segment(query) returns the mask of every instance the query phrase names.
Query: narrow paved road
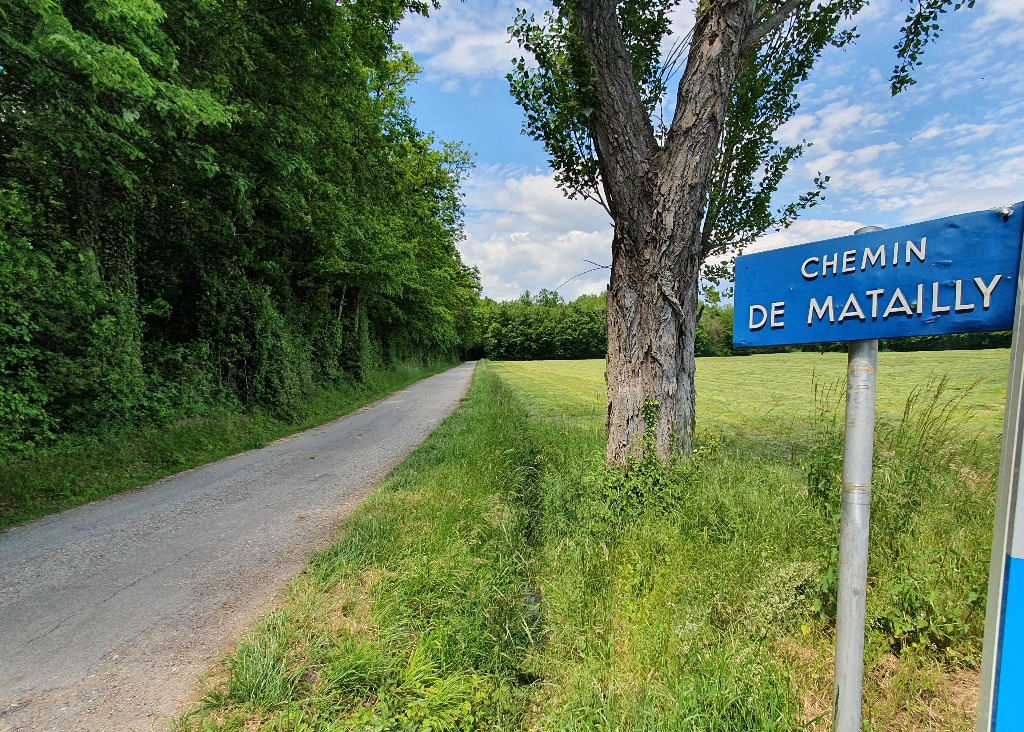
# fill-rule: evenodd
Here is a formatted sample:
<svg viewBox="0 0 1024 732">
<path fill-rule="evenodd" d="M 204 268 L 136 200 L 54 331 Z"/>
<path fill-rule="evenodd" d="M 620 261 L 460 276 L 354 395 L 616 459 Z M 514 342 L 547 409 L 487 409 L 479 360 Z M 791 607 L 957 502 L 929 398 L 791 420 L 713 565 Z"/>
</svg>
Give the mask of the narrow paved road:
<svg viewBox="0 0 1024 732">
<path fill-rule="evenodd" d="M 166 730 L 166 717 L 181 712 L 200 678 L 261 611 L 271 606 L 286 581 L 298 573 L 315 550 L 328 544 L 350 511 L 455 408 L 467 389 L 474 365 L 466 364 L 420 382 L 345 418 L 256 450 L 173 476 L 143 489 L 58 514 L 0 534 L 0 730 L 75 731 Z"/>
</svg>

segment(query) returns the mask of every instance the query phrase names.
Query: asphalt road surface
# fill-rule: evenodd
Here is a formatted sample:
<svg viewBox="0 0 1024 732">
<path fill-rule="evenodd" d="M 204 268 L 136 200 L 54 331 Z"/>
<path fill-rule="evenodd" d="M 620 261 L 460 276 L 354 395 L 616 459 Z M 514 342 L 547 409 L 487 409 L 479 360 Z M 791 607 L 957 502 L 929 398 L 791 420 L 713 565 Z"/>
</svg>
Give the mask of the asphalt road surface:
<svg viewBox="0 0 1024 732">
<path fill-rule="evenodd" d="M 468 388 L 474 364 L 465 364 L 411 386 L 340 420 L 264 447 L 185 472 L 138 490 L 61 513 L 0 534 L 0 730 L 81 731 L 166 730 L 168 717 L 182 712 L 204 674 L 301 569 L 314 551 L 330 543 L 340 524 L 358 503 L 454 409 Z"/>
</svg>

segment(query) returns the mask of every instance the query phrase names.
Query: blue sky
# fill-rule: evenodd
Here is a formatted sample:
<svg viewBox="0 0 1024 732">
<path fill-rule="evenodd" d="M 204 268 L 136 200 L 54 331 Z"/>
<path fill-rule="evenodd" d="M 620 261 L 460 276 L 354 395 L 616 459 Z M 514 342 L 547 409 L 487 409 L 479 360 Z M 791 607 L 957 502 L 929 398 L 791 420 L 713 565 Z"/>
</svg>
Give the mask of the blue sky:
<svg viewBox="0 0 1024 732">
<path fill-rule="evenodd" d="M 919 83 L 893 99 L 887 92 L 899 31 L 909 3 L 905 0 L 875 0 L 855 21 L 862 36 L 853 48 L 829 51 L 798 91 L 802 107 L 778 135 L 784 143 L 805 139 L 813 145 L 792 168 L 777 199 L 780 206 L 806 188 L 818 170 L 832 178 L 824 201 L 785 232 L 768 233 L 750 251 L 842 236 L 867 223 L 890 227 L 1024 200 L 1024 0 L 978 0 L 976 9 L 947 14 L 938 43 L 929 47 L 917 76 Z M 585 260 L 608 263 L 612 223 L 598 205 L 565 199 L 554 184 L 542 146 L 521 134 L 522 114 L 509 95 L 506 76 L 519 49 L 509 42 L 506 29 L 515 16 L 517 6 L 543 12 L 545 3 L 508 0 L 450 0 L 428 18 L 410 17 L 401 27 L 397 38 L 424 69 L 411 90 L 419 125 L 444 139 L 462 141 L 476 157 L 476 168 L 465 184 L 466 238 L 459 246 L 466 262 L 480 267 L 485 296 L 512 299 L 525 290 L 551 289 L 590 267 Z M 558 291 L 567 299 L 605 289 L 606 270 L 571 280 Z M 690 27 L 693 5 L 684 0 L 675 23 L 681 30 Z"/>
</svg>

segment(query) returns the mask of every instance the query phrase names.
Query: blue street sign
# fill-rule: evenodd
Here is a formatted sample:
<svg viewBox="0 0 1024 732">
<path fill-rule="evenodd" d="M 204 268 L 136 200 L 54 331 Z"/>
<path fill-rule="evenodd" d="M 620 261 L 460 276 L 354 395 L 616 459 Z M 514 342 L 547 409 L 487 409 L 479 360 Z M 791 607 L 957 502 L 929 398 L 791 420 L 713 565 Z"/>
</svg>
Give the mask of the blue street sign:
<svg viewBox="0 0 1024 732">
<path fill-rule="evenodd" d="M 916 224 L 747 255 L 737 258 L 735 287 L 734 346 L 751 347 L 1003 330 L 1012 328 L 1024 223 L 1024 204 L 1015 205 L 1011 216 L 991 210 L 942 218 Z"/>
</svg>

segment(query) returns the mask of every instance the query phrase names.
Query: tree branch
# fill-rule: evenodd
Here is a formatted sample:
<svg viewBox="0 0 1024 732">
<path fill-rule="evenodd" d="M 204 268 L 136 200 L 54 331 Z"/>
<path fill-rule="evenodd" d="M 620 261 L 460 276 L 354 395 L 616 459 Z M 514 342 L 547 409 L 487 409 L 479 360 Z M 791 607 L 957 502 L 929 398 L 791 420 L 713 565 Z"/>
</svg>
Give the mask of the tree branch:
<svg viewBox="0 0 1024 732">
<path fill-rule="evenodd" d="M 676 110 L 662 154 L 664 166 L 676 168 L 693 155 L 693 145 L 702 150 L 710 150 L 722 133 L 731 92 L 742 57 L 740 50 L 743 39 L 749 35 L 754 20 L 755 0 L 720 0 L 699 17 L 692 36 L 685 71 L 680 80 L 676 94 Z"/>
<path fill-rule="evenodd" d="M 609 217 L 614 219 L 612 212 L 608 204 L 599 191 L 594 192 L 586 192 L 582 193 L 582 197 L 586 200 L 589 200 L 598 204 L 609 216 Z"/>
<path fill-rule="evenodd" d="M 623 185 L 635 185 L 642 172 L 638 164 L 650 157 L 658 148 L 653 128 L 633 76 L 631 59 L 619 23 L 616 8 L 616 0 L 580 0 L 574 5 L 578 19 L 580 34 L 584 41 L 593 66 L 594 78 L 594 113 L 592 117 L 592 131 L 598 146 L 604 154 L 600 158 L 607 174 L 605 184 L 611 186 L 614 198 L 614 191 Z"/>
<path fill-rule="evenodd" d="M 741 56 L 744 56 L 757 48 L 765 37 L 779 27 L 791 16 L 793 12 L 801 6 L 809 6 L 812 0 L 787 0 L 779 10 L 766 19 L 760 20 L 759 24 L 752 29 L 745 40 L 742 47 Z"/>
</svg>

